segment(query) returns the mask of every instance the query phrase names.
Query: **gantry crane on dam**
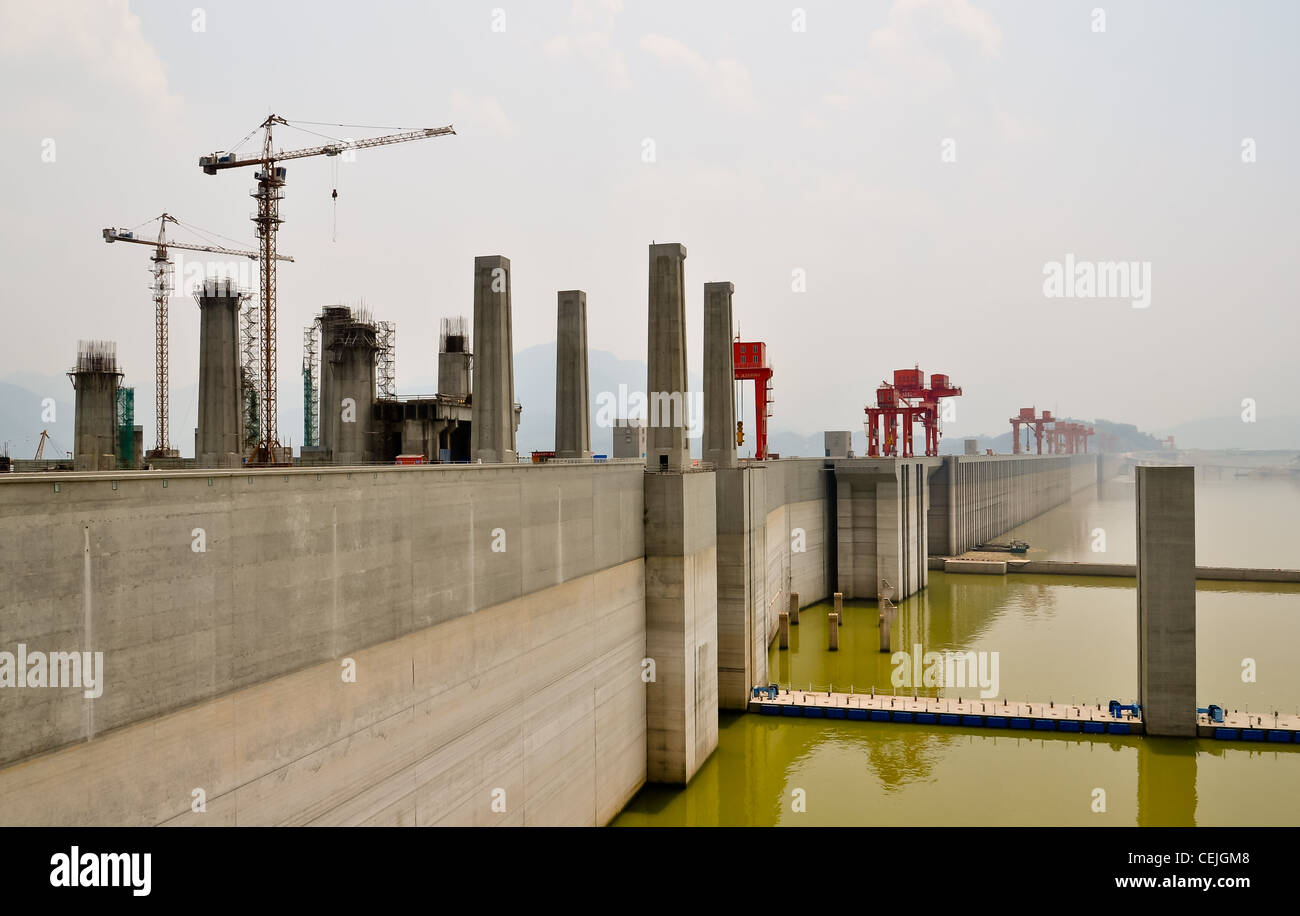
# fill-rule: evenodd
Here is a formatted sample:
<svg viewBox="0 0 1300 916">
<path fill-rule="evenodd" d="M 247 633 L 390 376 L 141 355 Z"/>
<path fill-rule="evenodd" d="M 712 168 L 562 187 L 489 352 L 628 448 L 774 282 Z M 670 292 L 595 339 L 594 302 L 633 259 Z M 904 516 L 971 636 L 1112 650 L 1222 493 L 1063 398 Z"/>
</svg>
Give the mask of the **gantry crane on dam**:
<svg viewBox="0 0 1300 916">
<path fill-rule="evenodd" d="M 156 444 L 153 454 L 165 458 L 171 451 L 169 436 L 169 334 L 168 301 L 173 289 L 174 266 L 169 253 L 169 249 L 180 249 L 248 258 L 258 260 L 259 252 L 212 245 L 199 245 L 168 240 L 166 233 L 168 223 L 184 226 L 201 235 L 207 234 L 164 212 L 141 226 L 157 221 L 159 225 L 157 239 L 135 238 L 135 231 L 110 227 L 101 230 L 106 243 L 125 242 L 152 246 L 155 250 L 150 259 L 153 265 L 151 269 L 153 299 L 155 307 L 155 382 Z M 292 256 L 276 255 L 278 260 L 293 261 Z"/>
<path fill-rule="evenodd" d="M 219 151 L 200 157 L 199 166 L 209 176 L 228 169 L 255 166 L 256 189 L 251 193 L 257 202 L 257 213 L 252 218 L 257 230 L 261 253 L 260 302 L 261 338 L 260 347 L 262 398 L 260 439 L 249 456 L 249 464 L 266 466 L 288 463 L 278 443 L 276 337 L 276 257 L 280 202 L 283 198 L 287 171 L 279 162 L 322 155 L 332 157 L 351 151 L 455 134 L 453 127 L 423 128 L 359 140 L 327 138 L 330 143 L 289 151 L 276 151 L 273 144 L 273 127 L 279 125 L 316 133 L 298 125 L 352 127 L 357 125 L 325 125 L 318 122 L 292 122 L 273 113 L 236 145 L 235 150 L 259 129 L 264 131 L 261 154 L 240 158 L 235 151 Z"/>
</svg>

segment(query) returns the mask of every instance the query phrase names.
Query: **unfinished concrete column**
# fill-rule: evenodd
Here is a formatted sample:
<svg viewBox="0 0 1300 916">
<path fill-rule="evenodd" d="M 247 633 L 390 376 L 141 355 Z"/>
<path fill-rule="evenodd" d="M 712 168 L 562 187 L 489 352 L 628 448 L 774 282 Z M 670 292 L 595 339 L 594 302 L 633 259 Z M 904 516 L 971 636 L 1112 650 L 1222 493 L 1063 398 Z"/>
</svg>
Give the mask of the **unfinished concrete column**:
<svg viewBox="0 0 1300 916">
<path fill-rule="evenodd" d="M 472 353 L 470 349 L 467 323 L 464 317 L 442 318 L 441 323 L 437 391 L 439 395 L 461 398 L 468 397 L 471 391 L 471 373 Z"/>
<path fill-rule="evenodd" d="M 243 423 L 240 384 L 239 323 L 241 295 L 231 280 L 208 280 L 194 296 L 200 311 L 198 435 L 196 443 L 197 467 L 212 468 L 240 466 L 243 444 Z"/>
<path fill-rule="evenodd" d="M 833 609 L 836 614 L 839 615 L 841 625 L 844 621 L 843 606 L 843 596 L 841 592 L 835 592 L 833 595 Z"/>
<path fill-rule="evenodd" d="M 318 319 L 320 324 L 321 370 L 318 419 L 319 429 L 319 446 L 335 455 L 338 449 L 338 428 L 340 416 L 334 384 L 334 368 L 330 360 L 339 327 L 351 320 L 351 310 L 344 306 L 328 306 L 323 309 Z"/>
<path fill-rule="evenodd" d="M 1136 471 L 1137 559 L 1138 698 L 1147 735 L 1157 736 L 1196 737 L 1196 621 L 1194 468 L 1188 466 L 1138 467 Z"/>
<path fill-rule="evenodd" d="M 517 459 L 515 438 L 510 260 L 502 255 L 475 257 L 473 336 L 475 352 L 473 368 L 470 460 L 488 463 L 515 463 Z"/>
<path fill-rule="evenodd" d="M 685 413 L 689 397 L 685 311 L 684 273 L 685 247 L 677 243 L 651 244 L 649 254 L 648 377 L 647 383 L 648 423 L 647 467 L 652 470 L 677 470 L 690 467 Z"/>
<path fill-rule="evenodd" d="M 828 651 L 837 651 L 839 647 L 839 627 L 840 615 L 833 611 L 828 613 Z"/>
<path fill-rule="evenodd" d="M 591 458 L 586 295 L 581 289 L 558 292 L 557 327 L 555 437 L 556 458 Z"/>
<path fill-rule="evenodd" d="M 334 413 L 335 440 L 334 463 L 341 465 L 357 465 L 373 460 L 373 407 L 376 396 L 376 357 L 378 345 L 374 323 L 364 320 L 352 320 L 336 326 L 332 349 L 327 358 L 332 369 L 334 403 L 329 407 Z M 325 413 L 326 405 L 323 401 L 321 414 Z"/>
<path fill-rule="evenodd" d="M 704 286 L 704 425 L 703 460 L 711 462 L 719 469 L 737 467 L 732 299 L 735 286 L 729 282 L 709 282 Z"/>
<path fill-rule="evenodd" d="M 778 614 L 778 649 L 785 650 L 789 648 L 789 632 L 790 624 L 788 612 L 783 611 Z"/>
<path fill-rule="evenodd" d="M 104 456 L 116 456 L 117 393 L 123 373 L 119 369 L 116 358 L 116 343 L 109 341 L 79 341 L 75 370 L 68 373 L 75 390 L 74 445 L 74 468 L 79 471 L 114 470 Z"/>
<path fill-rule="evenodd" d="M 799 621 L 800 601 L 798 592 L 791 592 L 789 596 L 789 614 L 791 625 L 798 625 Z"/>
</svg>

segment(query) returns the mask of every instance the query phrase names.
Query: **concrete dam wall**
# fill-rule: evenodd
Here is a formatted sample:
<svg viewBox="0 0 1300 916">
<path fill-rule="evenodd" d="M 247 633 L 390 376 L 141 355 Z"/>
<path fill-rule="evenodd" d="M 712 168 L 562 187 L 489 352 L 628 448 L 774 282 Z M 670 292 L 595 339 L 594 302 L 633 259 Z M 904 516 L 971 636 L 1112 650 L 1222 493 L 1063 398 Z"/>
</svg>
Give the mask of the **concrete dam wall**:
<svg viewBox="0 0 1300 916">
<path fill-rule="evenodd" d="M 707 470 L 647 473 L 641 463 L 452 466 L 12 476 L 0 481 L 0 652 L 104 651 L 103 695 L 88 700 L 77 687 L 0 689 L 0 824 L 604 824 L 647 782 L 689 782 L 718 744 L 717 709 L 743 709 L 752 685 L 769 682 L 768 651 L 793 591 L 803 607 L 842 591 L 847 598 L 876 598 L 881 580 L 900 598 L 927 584 L 927 545 L 995 536 L 1097 480 L 1096 456 L 974 457 L 959 459 L 788 459 Z"/>
<path fill-rule="evenodd" d="M 955 556 L 978 544 L 989 541 L 1054 507 L 1066 503 L 1075 492 L 1098 483 L 1100 478 L 1099 456 L 1095 454 L 996 456 L 948 456 L 938 459 L 943 463 L 933 471 L 930 480 L 930 515 L 927 541 L 930 554 Z"/>
<path fill-rule="evenodd" d="M 640 674 L 646 646 L 643 471 L 639 465 L 430 468 L 154 475 L 62 475 L 56 480 L 14 477 L 0 482 L 0 649 L 33 652 L 103 650 L 103 695 L 87 700 L 79 688 L 0 690 L 0 763 L 18 763 L 0 771 L 0 822 L 9 824 L 312 823 L 605 823 L 646 779 L 646 690 Z M 206 799 L 206 813 L 193 812 L 195 789 Z"/>
</svg>

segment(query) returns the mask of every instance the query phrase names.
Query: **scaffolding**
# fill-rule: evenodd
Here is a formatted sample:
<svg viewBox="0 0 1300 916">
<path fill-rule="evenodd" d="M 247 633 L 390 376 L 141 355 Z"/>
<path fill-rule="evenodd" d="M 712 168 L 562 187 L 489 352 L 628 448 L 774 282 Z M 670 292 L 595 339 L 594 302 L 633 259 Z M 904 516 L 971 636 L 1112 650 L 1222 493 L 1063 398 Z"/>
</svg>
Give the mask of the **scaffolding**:
<svg viewBox="0 0 1300 916">
<path fill-rule="evenodd" d="M 119 469 L 129 470 L 135 468 L 134 439 L 134 388 L 117 388 L 116 395 L 117 447 L 118 465 Z"/>
<path fill-rule="evenodd" d="M 321 323 L 317 320 L 303 330 L 303 355 L 302 368 L 304 399 L 304 447 L 318 447 L 320 443 L 319 404 L 320 372 L 319 331 Z"/>
<path fill-rule="evenodd" d="M 261 416 L 259 392 L 261 388 L 261 356 L 259 307 L 250 296 L 245 301 L 240 311 L 240 355 L 241 361 L 240 382 L 241 406 L 244 430 L 244 449 L 246 453 L 261 445 Z"/>
<path fill-rule="evenodd" d="M 376 356 L 376 379 L 377 395 L 379 399 L 390 400 L 396 398 L 395 383 L 395 323 L 390 321 L 375 322 L 377 351 Z"/>
</svg>

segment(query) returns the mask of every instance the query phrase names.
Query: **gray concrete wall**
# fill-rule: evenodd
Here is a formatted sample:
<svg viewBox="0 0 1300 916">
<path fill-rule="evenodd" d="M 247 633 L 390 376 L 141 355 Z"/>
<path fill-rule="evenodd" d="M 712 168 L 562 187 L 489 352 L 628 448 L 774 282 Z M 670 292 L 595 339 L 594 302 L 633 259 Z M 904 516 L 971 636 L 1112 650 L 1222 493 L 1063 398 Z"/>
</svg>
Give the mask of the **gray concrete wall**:
<svg viewBox="0 0 1300 916">
<path fill-rule="evenodd" d="M 1074 455 L 966 456 L 944 456 L 930 472 L 929 492 L 928 549 L 930 554 L 948 556 L 957 555 L 978 544 L 993 540 L 1021 524 L 1069 500 L 1075 492 L 1097 483 L 1099 457 L 1094 454 Z"/>
<path fill-rule="evenodd" d="M 1 649 L 36 651 L 103 650 L 106 673 L 103 696 L 89 701 L 76 688 L 0 690 L 0 763 L 26 762 L 0 770 L 0 823 L 158 823 L 187 811 L 193 786 L 226 786 L 238 822 L 275 823 L 315 820 L 334 810 L 338 821 L 479 816 L 470 791 L 460 812 L 433 803 L 427 776 L 449 793 L 473 784 L 478 748 L 497 740 L 503 768 L 524 767 L 544 802 L 528 803 L 531 822 L 604 822 L 643 781 L 646 756 L 638 692 L 644 648 L 642 468 L 611 464 L 502 467 L 424 467 L 242 473 L 60 475 L 58 493 L 48 476 L 10 475 L 0 481 Z M 373 650 L 385 684 L 358 679 L 356 693 L 299 692 L 300 685 L 339 683 L 340 659 Z M 385 735 L 401 723 L 415 756 L 388 755 Z M 599 805 L 571 809 L 559 799 L 594 783 Z M 350 809 L 369 791 L 401 805 Z M 400 763 L 390 784 L 372 767 Z M 613 763 L 600 764 L 601 747 L 618 745 Z M 409 784 L 417 798 L 386 794 Z M 450 694 L 435 703 L 429 683 Z M 484 766 L 483 780 L 506 772 Z"/>
<path fill-rule="evenodd" d="M 893 598 L 901 599 L 925 587 L 928 582 L 927 548 L 931 514 L 929 477 L 939 465 L 942 459 L 930 457 L 905 459 L 851 459 L 834 462 L 836 482 L 836 588 L 845 598 L 878 599 L 882 580 L 887 582 Z"/>
<path fill-rule="evenodd" d="M 715 512 L 715 478 L 713 472 L 644 472 L 645 512 L 645 593 L 647 657 L 655 664 L 655 677 L 647 684 L 647 779 L 651 782 L 686 785 L 718 744 L 718 668 L 717 551 Z"/>
</svg>

